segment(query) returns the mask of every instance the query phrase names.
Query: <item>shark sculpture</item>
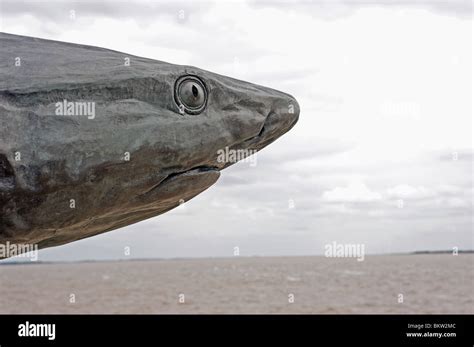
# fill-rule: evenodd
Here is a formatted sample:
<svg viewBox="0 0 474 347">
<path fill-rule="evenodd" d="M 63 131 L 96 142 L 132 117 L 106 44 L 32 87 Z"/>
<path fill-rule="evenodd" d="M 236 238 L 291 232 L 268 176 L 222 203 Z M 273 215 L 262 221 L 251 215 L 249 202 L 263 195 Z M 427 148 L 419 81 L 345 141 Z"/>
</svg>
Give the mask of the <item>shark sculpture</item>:
<svg viewBox="0 0 474 347">
<path fill-rule="evenodd" d="M 288 94 L 189 66 L 176 65 L 96 47 L 0 33 L 0 244 L 35 244 L 39 249 L 64 244 L 123 227 L 166 212 L 204 191 L 218 180 L 220 171 L 233 163 L 218 160 L 218 151 L 223 149 L 257 151 L 263 148 L 291 129 L 299 118 L 298 102 Z"/>
</svg>

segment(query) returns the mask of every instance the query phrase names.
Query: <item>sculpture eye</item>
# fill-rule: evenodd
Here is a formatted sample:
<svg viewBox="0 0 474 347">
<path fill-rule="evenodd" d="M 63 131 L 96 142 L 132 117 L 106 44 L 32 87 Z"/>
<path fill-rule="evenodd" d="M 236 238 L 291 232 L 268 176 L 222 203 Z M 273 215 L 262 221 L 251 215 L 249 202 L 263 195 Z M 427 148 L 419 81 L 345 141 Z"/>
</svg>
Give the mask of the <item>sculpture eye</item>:
<svg viewBox="0 0 474 347">
<path fill-rule="evenodd" d="M 198 77 L 194 76 L 183 76 L 178 79 L 175 84 L 175 100 L 179 108 L 181 113 L 198 114 L 202 112 L 206 106 L 207 100 L 207 91 L 204 84 Z"/>
</svg>

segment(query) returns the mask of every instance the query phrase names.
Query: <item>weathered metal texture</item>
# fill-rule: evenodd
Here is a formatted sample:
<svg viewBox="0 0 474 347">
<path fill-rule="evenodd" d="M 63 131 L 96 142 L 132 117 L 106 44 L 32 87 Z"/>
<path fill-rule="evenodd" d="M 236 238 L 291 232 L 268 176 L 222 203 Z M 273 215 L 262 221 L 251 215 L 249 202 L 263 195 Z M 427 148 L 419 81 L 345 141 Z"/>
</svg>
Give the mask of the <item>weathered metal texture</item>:
<svg viewBox="0 0 474 347">
<path fill-rule="evenodd" d="M 126 226 L 163 213 L 194 197 L 215 183 L 222 169 L 233 163 L 217 161 L 217 151 L 224 148 L 260 150 L 291 129 L 298 119 L 300 107 L 292 96 L 278 91 L 209 72 L 195 67 L 176 65 L 101 48 L 0 33 L 0 242 L 37 244 L 41 248 L 60 245 Z M 58 104 L 69 103 L 89 103 L 95 107 L 95 115 L 58 115 Z"/>
</svg>

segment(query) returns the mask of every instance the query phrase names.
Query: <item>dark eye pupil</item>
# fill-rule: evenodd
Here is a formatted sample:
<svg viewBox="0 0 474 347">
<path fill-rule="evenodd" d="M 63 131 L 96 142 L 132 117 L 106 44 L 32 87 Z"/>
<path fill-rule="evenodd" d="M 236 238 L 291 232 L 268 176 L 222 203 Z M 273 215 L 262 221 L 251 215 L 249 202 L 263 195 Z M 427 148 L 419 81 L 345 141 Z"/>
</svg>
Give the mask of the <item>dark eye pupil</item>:
<svg viewBox="0 0 474 347">
<path fill-rule="evenodd" d="M 194 97 L 197 97 L 198 95 L 198 90 L 194 84 L 192 87 L 192 93 Z"/>
<path fill-rule="evenodd" d="M 203 111 L 206 106 L 207 96 L 207 91 L 203 82 L 198 78 L 194 76 L 183 76 L 176 81 L 175 86 L 175 101 L 179 107 L 183 106 L 186 113 L 191 114 L 198 114 Z"/>
</svg>

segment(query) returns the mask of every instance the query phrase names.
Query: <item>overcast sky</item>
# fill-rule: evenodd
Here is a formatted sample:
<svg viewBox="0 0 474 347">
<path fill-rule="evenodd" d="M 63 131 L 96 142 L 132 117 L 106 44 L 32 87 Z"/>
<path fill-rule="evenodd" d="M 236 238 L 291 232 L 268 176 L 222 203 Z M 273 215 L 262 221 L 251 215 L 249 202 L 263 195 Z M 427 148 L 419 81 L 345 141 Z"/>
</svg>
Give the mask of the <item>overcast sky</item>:
<svg viewBox="0 0 474 347">
<path fill-rule="evenodd" d="M 241 162 L 223 171 L 220 179 L 213 187 L 174 211 L 109 233 L 40 252 L 40 260 L 112 259 L 125 257 L 123 248 L 130 247 L 132 257 L 189 257 L 232 256 L 236 246 L 242 255 L 298 255 L 323 254 L 326 243 L 364 243 L 367 253 L 379 253 L 460 248 L 473 249 L 472 26 L 471 1 L 375 2 L 360 1 L 300 3 L 262 1 L 217 3 L 193 1 L 178 3 L 173 1 L 125 2 L 6 1 L 0 0 L 0 29 L 4 32 L 99 46 L 172 63 L 193 65 L 214 72 L 278 89 L 296 96 L 301 108 L 300 120 L 293 130 L 259 153 L 256 166 Z"/>
</svg>

